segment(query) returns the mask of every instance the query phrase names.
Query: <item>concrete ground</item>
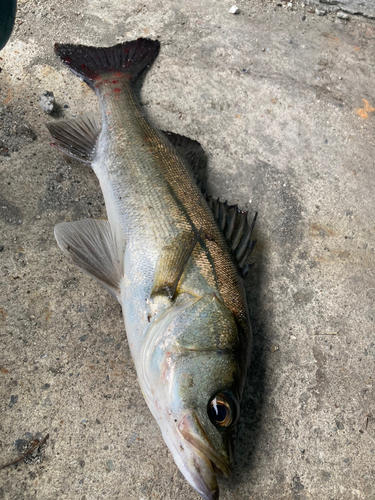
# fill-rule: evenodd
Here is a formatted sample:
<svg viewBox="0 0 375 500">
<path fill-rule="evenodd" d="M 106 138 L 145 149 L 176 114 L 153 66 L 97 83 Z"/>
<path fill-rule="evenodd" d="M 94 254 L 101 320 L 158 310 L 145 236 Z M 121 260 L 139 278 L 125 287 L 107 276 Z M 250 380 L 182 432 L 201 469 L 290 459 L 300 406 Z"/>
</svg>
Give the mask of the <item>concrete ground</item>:
<svg viewBox="0 0 375 500">
<path fill-rule="evenodd" d="M 306 0 L 305 3 L 309 6 L 316 5 L 318 15 L 324 15 L 324 12 L 335 12 L 342 11 L 343 14 L 347 13 L 359 15 L 358 14 L 371 18 L 375 18 L 375 4 L 374 0 Z M 339 18 L 344 19 L 346 18 L 345 15 L 339 14 Z"/>
<path fill-rule="evenodd" d="M 27 460 L 0 470 L 0 499 L 62 499 L 191 500 L 199 498 L 179 472 L 141 395 L 128 348 L 120 307 L 111 296 L 67 261 L 56 245 L 52 229 L 57 222 L 105 217 L 102 195 L 94 174 L 88 168 L 65 159 L 49 146 L 48 121 L 76 116 L 98 108 L 94 93 L 57 60 L 52 50 L 55 41 L 107 46 L 142 36 L 160 39 L 162 49 L 159 58 L 145 78 L 141 102 L 156 125 L 199 140 L 208 155 L 209 189 L 213 194 L 259 214 L 256 232 L 258 243 L 252 259 L 257 263 L 246 279 L 255 343 L 243 408 L 236 467 L 231 481 L 221 481 L 222 500 L 324 500 L 375 499 L 375 335 L 374 167 L 375 149 L 375 21 L 359 15 L 340 20 L 335 13 L 318 16 L 310 6 L 258 0 L 239 1 L 239 15 L 229 14 L 232 2 L 209 0 L 172 1 L 86 0 L 20 0 L 14 33 L 0 56 L 0 365 L 0 466 L 20 456 L 30 443 L 49 434 L 45 447 Z M 43 90 L 53 91 L 60 108 L 54 117 L 47 116 L 38 105 Z"/>
</svg>

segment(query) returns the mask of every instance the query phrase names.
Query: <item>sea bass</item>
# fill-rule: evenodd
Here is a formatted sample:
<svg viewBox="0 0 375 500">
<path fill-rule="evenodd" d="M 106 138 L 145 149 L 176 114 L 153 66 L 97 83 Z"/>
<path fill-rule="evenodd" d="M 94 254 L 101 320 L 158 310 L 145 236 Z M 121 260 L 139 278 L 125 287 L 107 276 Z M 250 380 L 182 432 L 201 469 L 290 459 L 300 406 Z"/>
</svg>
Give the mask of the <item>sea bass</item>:
<svg viewBox="0 0 375 500">
<path fill-rule="evenodd" d="M 59 223 L 54 230 L 59 247 L 79 267 L 106 287 L 121 304 L 130 349 L 144 397 L 182 474 L 205 500 L 219 499 L 217 474 L 229 477 L 232 465 L 240 407 L 251 350 L 251 331 L 242 275 L 248 270 L 247 259 L 254 245 L 250 238 L 254 223 L 248 226 L 245 212 L 203 195 L 194 175 L 194 159 L 200 148 L 196 142 L 174 134 L 161 132 L 151 126 L 134 94 L 133 83 L 146 67 L 150 66 L 159 53 L 159 42 L 147 39 L 139 39 L 107 48 L 55 44 L 55 51 L 62 61 L 94 90 L 100 102 L 101 124 L 92 113 L 74 120 L 60 121 L 48 125 L 57 148 L 91 166 L 99 180 L 106 204 L 108 220 L 87 220 Z M 180 142 L 188 150 L 190 144 L 192 165 L 176 151 Z"/>
</svg>

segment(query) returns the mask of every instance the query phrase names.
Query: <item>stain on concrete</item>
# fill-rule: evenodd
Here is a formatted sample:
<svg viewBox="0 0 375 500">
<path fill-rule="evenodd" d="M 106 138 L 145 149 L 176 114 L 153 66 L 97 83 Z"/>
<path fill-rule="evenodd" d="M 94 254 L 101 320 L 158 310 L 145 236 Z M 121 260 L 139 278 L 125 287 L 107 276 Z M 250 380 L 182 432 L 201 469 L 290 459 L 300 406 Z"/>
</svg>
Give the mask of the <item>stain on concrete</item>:
<svg viewBox="0 0 375 500">
<path fill-rule="evenodd" d="M 300 476 L 296 474 L 293 478 L 291 487 L 292 495 L 293 499 L 298 500 L 305 498 L 304 492 L 303 491 L 306 487 L 302 484 Z"/>
<path fill-rule="evenodd" d="M 357 109 L 357 113 L 361 118 L 366 119 L 368 118 L 370 113 L 374 113 L 375 112 L 375 108 L 369 104 L 371 103 L 365 99 L 363 99 L 364 105 L 362 108 Z"/>
<path fill-rule="evenodd" d="M 11 409 L 18 401 L 18 395 L 12 395 L 10 399 L 10 401 L 8 405 Z"/>
<path fill-rule="evenodd" d="M 315 238 L 318 237 L 324 238 L 327 237 L 333 237 L 337 235 L 337 232 L 332 229 L 317 222 L 312 222 L 310 225 L 310 235 Z"/>
<path fill-rule="evenodd" d="M 16 108 L 11 106 L 0 107 L 0 158 L 3 156 L 9 156 L 14 152 L 19 151 L 24 146 L 33 142 L 37 139 L 37 134 L 27 122 L 25 119 L 25 113 L 20 107 Z M 6 98 L 5 103 L 8 102 Z"/>
<path fill-rule="evenodd" d="M 315 385 L 310 389 L 312 394 L 314 395 L 317 402 L 317 409 L 321 408 L 321 403 L 324 398 L 324 394 L 327 388 L 328 382 L 326 371 L 325 369 L 326 365 L 326 357 L 321 349 L 315 346 L 313 348 L 313 355 L 317 365 L 317 368 L 315 372 Z"/>
<path fill-rule="evenodd" d="M 21 223 L 23 218 L 22 215 L 21 210 L 4 197 L 0 192 L 0 219 L 3 220 L 6 224 L 13 225 L 17 225 Z"/>
<path fill-rule="evenodd" d="M 293 293 L 293 298 L 297 306 L 300 305 L 302 306 L 308 304 L 312 301 L 314 296 L 313 292 L 309 291 L 299 291 L 294 294 Z"/>
</svg>

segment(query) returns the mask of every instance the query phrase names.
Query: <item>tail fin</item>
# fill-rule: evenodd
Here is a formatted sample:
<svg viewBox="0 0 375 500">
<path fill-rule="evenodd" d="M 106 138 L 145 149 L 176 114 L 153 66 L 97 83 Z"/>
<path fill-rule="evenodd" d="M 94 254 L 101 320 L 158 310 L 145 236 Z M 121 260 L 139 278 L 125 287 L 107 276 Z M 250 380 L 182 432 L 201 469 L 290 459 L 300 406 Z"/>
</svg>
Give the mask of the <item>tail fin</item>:
<svg viewBox="0 0 375 500">
<path fill-rule="evenodd" d="M 79 45 L 63 44 L 55 44 L 55 51 L 58 56 L 73 72 L 84 80 L 90 87 L 94 87 L 94 80 L 104 73 L 115 73 L 119 72 L 129 75 L 130 80 L 135 80 L 149 64 L 150 66 L 159 53 L 160 43 L 156 40 L 154 40 L 140 38 L 136 40 L 119 44 L 112 47 L 102 48 Z"/>
</svg>

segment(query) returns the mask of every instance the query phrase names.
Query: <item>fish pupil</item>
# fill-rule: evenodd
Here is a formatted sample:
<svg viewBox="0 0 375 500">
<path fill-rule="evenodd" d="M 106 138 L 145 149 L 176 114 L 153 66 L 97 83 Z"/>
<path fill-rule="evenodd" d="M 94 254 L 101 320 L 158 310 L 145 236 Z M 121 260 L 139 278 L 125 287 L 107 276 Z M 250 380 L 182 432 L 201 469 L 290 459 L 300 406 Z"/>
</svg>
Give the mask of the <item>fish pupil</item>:
<svg viewBox="0 0 375 500">
<path fill-rule="evenodd" d="M 216 426 L 225 427 L 229 427 L 234 421 L 236 417 L 236 414 L 233 409 L 233 404 L 229 395 L 228 396 L 223 393 L 219 393 L 213 398 L 209 401 L 207 411 L 208 409 L 208 415 L 212 423 Z"/>
<path fill-rule="evenodd" d="M 227 413 L 227 408 L 223 405 L 219 403 L 220 404 L 215 404 L 214 402 L 213 406 L 213 410 L 215 414 L 215 419 L 218 423 L 222 423 L 226 419 Z"/>
</svg>

